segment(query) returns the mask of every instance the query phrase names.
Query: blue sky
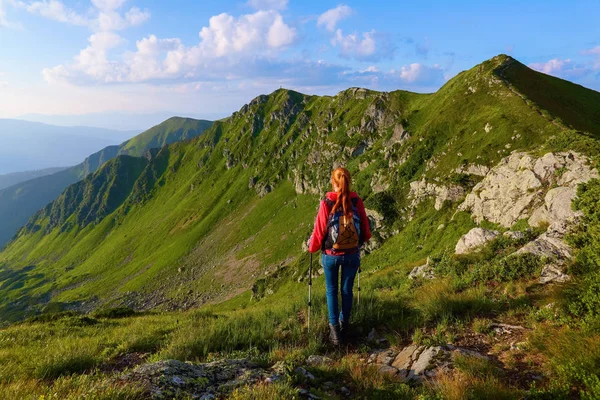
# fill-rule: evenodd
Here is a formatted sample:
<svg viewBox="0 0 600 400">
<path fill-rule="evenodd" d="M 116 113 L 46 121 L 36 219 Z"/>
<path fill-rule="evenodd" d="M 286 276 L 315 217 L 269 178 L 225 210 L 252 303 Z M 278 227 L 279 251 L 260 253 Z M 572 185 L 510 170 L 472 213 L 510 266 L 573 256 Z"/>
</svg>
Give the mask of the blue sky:
<svg viewBox="0 0 600 400">
<path fill-rule="evenodd" d="M 268 93 L 281 86 L 313 94 L 333 94 L 353 85 L 380 90 L 404 89 L 422 92 L 433 92 L 458 73 L 500 53 L 505 53 L 538 70 L 600 90 L 600 1 L 504 1 L 500 2 L 450 1 L 407 2 L 400 1 L 256 0 L 225 1 L 90 0 L 0 0 L 0 117 L 14 117 L 30 113 L 73 115 L 101 112 L 148 113 L 165 111 L 206 117 L 226 116 L 260 93 Z"/>
</svg>

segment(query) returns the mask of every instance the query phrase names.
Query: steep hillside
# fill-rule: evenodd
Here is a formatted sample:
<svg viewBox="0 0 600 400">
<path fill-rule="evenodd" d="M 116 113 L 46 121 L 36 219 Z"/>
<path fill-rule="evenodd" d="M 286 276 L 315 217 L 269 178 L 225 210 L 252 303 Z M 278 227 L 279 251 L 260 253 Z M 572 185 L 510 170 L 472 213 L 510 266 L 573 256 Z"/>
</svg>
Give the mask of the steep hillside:
<svg viewBox="0 0 600 400">
<path fill-rule="evenodd" d="M 187 118 L 173 117 L 160 124 L 138 135 L 125 143 L 121 146 L 120 153 L 135 156 L 141 156 L 146 149 L 156 148 L 160 148 L 175 142 L 192 139 L 198 135 L 198 132 L 202 132 L 210 127 L 213 122 L 204 120 L 198 120 Z"/>
<path fill-rule="evenodd" d="M 53 174 L 61 171 L 67 168 L 65 167 L 57 167 L 55 168 L 51 168 L 31 171 L 17 172 L 9 174 L 0 175 L 0 190 L 1 190 L 19 183 L 34 179 L 39 177 Z"/>
<path fill-rule="evenodd" d="M 455 171 L 469 164 L 491 166 L 514 150 L 541 149 L 549 139 L 567 130 L 539 113 L 539 109 L 529 105 L 497 75 L 514 61 L 502 55 L 457 76 L 432 96 L 403 92 L 381 93 L 352 88 L 333 97 L 308 96 L 283 89 L 257 98 L 227 119 L 220 121 L 193 142 L 169 146 L 151 160 L 135 190 L 111 208 L 112 216 L 103 211 L 91 219 L 76 210 L 83 189 L 70 189 L 34 218 L 2 254 L 4 268 L 16 271 L 35 265 L 22 289 L 4 291 L 4 298 L 20 298 L 25 292 L 43 297 L 53 293 L 52 300 L 68 305 L 88 301 L 86 308 L 107 304 L 131 304 L 139 308 L 192 306 L 209 300 L 223 299 L 250 288 L 258 276 L 297 262 L 301 243 L 309 231 L 315 194 L 326 191 L 331 165 L 343 163 L 355 174 L 355 184 L 368 206 L 382 216 L 384 228 L 380 229 L 375 242 L 382 242 L 392 231 L 404 229 L 408 215 L 402 212 L 410 207 L 409 182 L 433 179 L 440 186 L 448 182 L 463 188 L 445 200 L 457 201 L 473 182 Z M 103 204 L 105 192 L 88 189 L 86 204 Z M 110 162 L 99 173 L 105 175 L 114 170 Z M 411 258 L 417 260 L 426 254 L 417 251 Z"/>
<path fill-rule="evenodd" d="M 139 158 L 121 155 L 105 163 L 99 170 L 63 192 L 57 200 L 35 214 L 0 254 L 0 316 L 7 322 L 32 317 L 29 321 L 0 331 L 0 395 L 17 397 L 25 393 L 59 397 L 81 393 L 123 397 L 229 395 L 235 398 L 288 398 L 313 394 L 323 398 L 596 398 L 600 393 L 598 321 L 598 156 L 600 148 L 595 131 L 595 92 L 567 82 L 550 80 L 565 106 L 550 109 L 531 98 L 544 94 L 546 78 L 503 54 L 458 75 L 433 95 L 402 92 L 381 93 L 353 87 L 332 97 L 307 96 L 287 89 L 260 96 L 189 142 L 174 143 Z M 342 163 L 352 171 L 356 188 L 365 201 L 375 234 L 362 261 L 363 294 L 352 318 L 356 336 L 347 348 L 333 351 L 324 344 L 326 325 L 323 279 L 315 275 L 312 327 L 307 331 L 305 288 L 309 258 L 301 248 L 311 229 L 318 199 L 328 188 L 331 168 Z M 218 361 L 202 365 L 177 363 L 171 359 L 197 362 Z"/>
<path fill-rule="evenodd" d="M 107 161 L 120 154 L 124 154 L 140 157 L 149 149 L 156 147 L 161 147 L 179 140 L 185 140 L 199 135 L 212 123 L 204 120 L 196 120 L 174 117 L 117 146 L 109 146 L 100 151 L 89 156 L 81 163 L 73 167 L 48 175 L 25 181 L 7 188 L 0 191 L 0 243 L 0 247 L 4 246 L 10 239 L 27 221 L 36 211 L 42 208 L 57 197 L 65 188 L 94 172 Z"/>
</svg>

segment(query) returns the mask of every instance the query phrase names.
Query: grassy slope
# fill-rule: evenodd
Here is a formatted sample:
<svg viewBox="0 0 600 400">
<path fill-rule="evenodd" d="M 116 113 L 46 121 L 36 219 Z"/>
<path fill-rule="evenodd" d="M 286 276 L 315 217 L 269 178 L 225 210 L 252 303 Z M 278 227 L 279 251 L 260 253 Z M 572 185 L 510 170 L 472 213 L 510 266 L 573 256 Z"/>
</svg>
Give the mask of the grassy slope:
<svg viewBox="0 0 600 400">
<path fill-rule="evenodd" d="M 190 118 L 173 117 L 160 124 L 134 137 L 121 145 L 120 154 L 125 154 L 133 156 L 140 156 L 147 150 L 153 148 L 160 148 L 164 146 L 175 142 L 192 139 L 212 125 L 212 121 L 190 119 Z"/>
<path fill-rule="evenodd" d="M 315 145 L 336 149 L 335 144 L 352 148 L 366 138 L 346 135 L 345 130 L 359 123 L 365 110 L 378 97 L 345 101 L 346 92 L 334 98 L 306 98 L 302 107 L 314 122 L 308 135 L 299 117 L 284 131 L 278 122 L 269 126 L 269 116 L 298 94 L 278 90 L 266 99 L 266 103 L 251 106 L 253 114 L 240 113 L 208 130 L 206 137 L 168 147 L 167 168 L 160 168 L 154 183 L 101 222 L 61 232 L 25 232 L 1 254 L 2 272 L 16 288 L 0 287 L 3 297 L 16 300 L 25 293 L 31 299 L 58 288 L 53 301 L 73 303 L 95 297 L 140 306 L 143 300 L 136 293 L 157 291 L 180 304 L 206 294 L 200 301 L 238 296 L 203 311 L 137 317 L 116 322 L 109 321 L 75 328 L 77 319 L 51 324 L 18 325 L 2 332 L 0 343 L 13 343 L 15 338 L 52 330 L 54 338 L 42 336 L 10 348 L 0 346 L 0 357 L 22 361 L 8 364 L 12 379 L 20 380 L 40 391 L 36 378 L 63 374 L 65 364 L 80 372 L 124 352 L 143 351 L 152 353 L 154 358 L 204 359 L 214 352 L 239 352 L 273 362 L 284 357 L 291 365 L 321 348 L 325 309 L 322 278 L 316 280 L 315 308 L 317 325 L 308 341 L 301 326 L 306 294 L 295 278 L 306 270 L 307 256 L 300 253 L 300 242 L 310 230 L 316 196 L 298 195 L 284 179 L 294 167 L 314 180 L 327 180 L 318 173 L 329 168 L 309 164 Z M 443 252 L 474 224 L 465 212 L 454 215 L 454 206 L 448 205 L 438 213 L 424 202 L 411 223 L 397 222 L 401 232 L 363 260 L 365 299 L 353 318 L 359 329 L 386 327 L 394 343 L 405 342 L 411 335 L 417 340 L 422 329 L 431 340 L 447 341 L 492 318 L 537 327 L 541 337 L 533 341 L 547 358 L 541 364 L 530 361 L 529 368 L 548 368 L 538 372 L 561 380 L 548 384 L 546 396 L 557 398 L 581 387 L 593 388 L 594 373 L 571 368 L 561 371 L 560 350 L 543 333 L 552 331 L 556 316 L 545 315 L 542 306 L 555 301 L 553 293 L 537 293 L 533 284 L 538 273 L 535 263 L 496 266 L 508 243 L 495 244 L 479 258 L 454 260 L 450 265 Z M 425 173 L 424 163 L 437 155 L 438 163 L 425 174 L 450 179 L 452 169 L 464 162 L 492 164 L 514 149 L 539 149 L 554 135 L 577 135 L 550 122 L 559 116 L 542 113 L 493 78 L 502 59 L 489 61 L 456 77 L 435 95 L 415 95 L 402 92 L 392 93 L 388 105 L 414 137 L 397 151 L 410 154 L 407 162 L 390 173 L 391 194 L 403 193 L 406 183 Z M 506 399 L 525 395 L 522 389 L 504 387 L 495 373 L 480 375 L 467 365 L 461 382 L 445 381 L 437 390 L 449 396 L 461 393 L 476 398 L 503 395 Z M 370 193 L 370 177 L 384 166 L 379 153 L 392 131 L 388 128 L 373 133 L 374 143 L 363 155 L 346 160 L 369 206 L 378 207 L 378 196 Z M 353 364 L 351 356 L 336 366 L 339 376 L 360 394 L 380 393 L 395 398 L 409 389 L 379 379 Z M 432 254 L 444 279 L 429 283 L 409 282 L 405 273 Z M 245 288 L 264 271 L 277 268 L 282 264 L 290 266 L 279 270 L 284 279 L 268 278 L 265 285 L 273 285 L 274 294 L 253 302 Z M 600 353 L 595 337 L 574 337 L 560 331 L 562 344 L 586 343 L 591 350 L 582 363 L 594 363 Z M 277 183 L 275 190 L 261 199 L 246 188 L 250 177 L 258 177 L 259 183 Z M 254 114 L 267 116 L 262 133 L 250 135 Z M 66 334 L 77 332 L 78 344 L 64 352 Z M 97 383 L 68 381 L 62 384 L 74 390 Z M 39 348 L 58 348 L 39 363 Z M 476 134 L 489 122 L 492 134 Z M 359 172 L 358 163 L 371 160 L 371 166 Z M 448 271 L 479 271 L 475 281 L 471 274 Z M 330 377 L 332 372 L 317 369 L 312 372 Z M 103 351 L 93 344 L 101 342 L 111 350 Z M 227 171 L 224 157 L 236 166 Z M 133 326 L 133 334 L 124 336 L 120 333 Z M 49 218 L 37 220 L 43 229 Z M 559 118 L 573 126 L 567 115 Z M 25 265 L 36 264 L 36 269 L 26 270 Z M 332 158 L 325 158 L 320 165 L 328 165 Z M 511 139 L 518 132 L 523 140 Z"/>
<path fill-rule="evenodd" d="M 507 60 L 500 56 L 461 74 L 433 95 L 418 95 L 400 91 L 387 94 L 368 92 L 360 99 L 350 90 L 333 97 L 311 97 L 283 90 L 258 98 L 247 109 L 215 124 L 205 135 L 190 142 L 170 146 L 153 159 L 128 198 L 115 206 L 113 216 L 90 223 L 54 205 L 54 212 L 41 213 L 1 255 L 6 269 L 16 271 L 35 264 L 22 288 L 8 290 L 2 286 L 4 298 L 15 301 L 25 294 L 39 299 L 54 290 L 53 301 L 77 303 L 95 298 L 100 302 L 129 303 L 144 307 L 161 303 L 167 307 L 184 304 L 189 293 L 199 294 L 190 304 L 227 297 L 248 288 L 257 276 L 295 262 L 299 254 L 301 242 L 310 230 L 313 196 L 297 195 L 285 180 L 293 178 L 290 170 L 296 170 L 314 184 L 326 182 L 330 163 L 342 159 L 355 174 L 356 185 L 369 206 L 381 209 L 381 196 L 371 194 L 371 176 L 386 170 L 380 153 L 399 119 L 414 136 L 394 152 L 409 159 L 395 170 L 388 170 L 389 192 L 401 206 L 407 183 L 420 177 L 428 160 L 438 160 L 427 175 L 447 178 L 458 165 L 469 162 L 492 164 L 513 149 L 535 149 L 561 130 L 526 104 L 497 78 L 495 71 Z M 365 112 L 375 105 L 385 110 L 384 117 L 392 121 L 372 131 L 352 129 L 365 124 Z M 258 185 L 275 184 L 276 191 L 259 200 L 247 184 L 254 176 Z M 349 157 L 350 150 L 367 141 L 373 144 L 359 157 Z M 452 240 L 471 226 L 466 222 L 452 234 Z M 88 202 L 103 202 L 94 198 L 103 195 L 90 190 Z M 384 265 L 389 266 L 404 258 L 395 256 Z M 369 167 L 359 172 L 358 164 L 369 161 Z M 484 133 L 485 124 L 491 125 L 493 134 Z M 155 297 L 144 305 L 144 293 Z M 521 133 L 520 139 L 512 140 L 516 132 Z M 403 228 L 402 219 L 395 226 Z"/>
<path fill-rule="evenodd" d="M 119 146 L 110 146 L 88 157 L 83 163 L 56 173 L 26 181 L 0 191 L 0 221 L 4 222 L 0 225 L 0 247 L 4 246 L 18 230 L 37 211 L 59 196 L 66 187 L 79 181 L 99 168 L 107 161 L 122 153 L 134 156 L 141 156 L 149 149 L 162 146 L 180 140 L 190 139 L 200 134 L 210 126 L 211 122 L 174 117 L 144 132 Z"/>
</svg>

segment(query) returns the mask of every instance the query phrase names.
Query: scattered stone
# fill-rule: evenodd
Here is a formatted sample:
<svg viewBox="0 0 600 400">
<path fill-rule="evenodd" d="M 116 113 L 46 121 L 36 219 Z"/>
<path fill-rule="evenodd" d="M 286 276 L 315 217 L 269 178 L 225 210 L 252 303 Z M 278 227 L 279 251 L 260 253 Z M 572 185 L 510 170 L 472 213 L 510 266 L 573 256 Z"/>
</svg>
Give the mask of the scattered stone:
<svg viewBox="0 0 600 400">
<path fill-rule="evenodd" d="M 233 360 L 226 359 L 204 364 L 195 364 L 172 360 L 167 360 L 151 363 L 143 364 L 137 367 L 133 371 L 120 375 L 119 380 L 126 382 L 137 382 L 146 387 L 152 399 L 168 399 L 176 397 L 207 398 L 215 398 L 231 392 L 236 387 L 251 385 L 260 382 L 277 380 L 278 376 L 259 367 L 250 361 L 241 359 Z"/>
<path fill-rule="evenodd" d="M 325 356 L 314 355 L 310 355 L 307 360 L 307 364 L 312 366 L 327 365 L 334 363 L 332 362 L 334 361 L 330 358 Z"/>
<path fill-rule="evenodd" d="M 333 382 L 329 381 L 325 382 L 324 382 L 322 386 L 327 390 L 331 390 L 335 388 L 335 384 Z"/>
<path fill-rule="evenodd" d="M 390 346 L 388 339 L 382 336 L 378 335 L 377 331 L 373 328 L 368 335 L 367 338 L 368 341 L 376 344 L 384 348 L 386 348 Z"/>
<path fill-rule="evenodd" d="M 435 277 L 433 266 L 430 265 L 430 259 L 428 256 L 426 263 L 426 264 L 416 267 L 409 273 L 409 279 L 423 278 L 426 279 L 434 279 Z"/>
<path fill-rule="evenodd" d="M 398 374 L 398 370 L 395 368 L 391 366 L 387 365 L 381 365 L 380 367 L 379 365 L 378 372 L 381 374 L 392 376 L 392 377 L 397 375 Z"/>
<path fill-rule="evenodd" d="M 456 347 L 450 344 L 449 343 L 446 347 L 446 348 L 451 351 L 451 357 L 453 361 L 454 361 L 457 356 L 463 356 L 474 357 L 480 359 L 486 360 L 489 359 L 487 356 L 475 351 L 463 348 Z"/>
<path fill-rule="evenodd" d="M 367 363 L 372 364 L 387 365 L 391 365 L 395 358 L 397 354 L 395 351 L 388 349 L 378 349 L 372 351 L 369 355 L 368 360 L 367 358 Z"/>
<path fill-rule="evenodd" d="M 351 396 L 351 392 L 348 388 L 344 386 L 345 387 L 341 387 L 340 392 L 347 397 Z"/>
<path fill-rule="evenodd" d="M 419 346 L 415 344 L 411 344 L 400 351 L 393 361 L 391 365 L 377 365 L 379 373 L 388 374 L 403 382 L 414 381 L 419 381 L 425 378 L 436 376 L 441 371 L 448 371 L 452 369 L 457 356 L 463 356 L 474 357 L 482 359 L 488 359 L 488 357 L 478 352 L 471 350 L 450 345 L 427 347 Z"/>
<path fill-rule="evenodd" d="M 527 328 L 520 326 L 506 324 L 500 323 L 494 323 L 490 324 L 490 327 L 495 328 L 500 328 L 508 331 L 517 330 L 526 330 Z"/>
<path fill-rule="evenodd" d="M 525 236 L 526 235 L 522 232 L 518 231 L 507 231 L 503 233 L 503 236 L 515 240 L 519 240 L 524 238 Z"/>
<path fill-rule="evenodd" d="M 305 369 L 301 367 L 299 367 L 295 369 L 295 373 L 302 376 L 306 379 L 311 381 L 315 380 L 315 376 Z"/>
<path fill-rule="evenodd" d="M 319 399 L 321 398 L 313 394 L 309 391 L 303 388 L 298 390 L 298 394 L 302 396 L 304 396 L 310 399 Z"/>
<path fill-rule="evenodd" d="M 541 275 L 539 281 L 541 284 L 556 283 L 562 283 L 566 282 L 570 280 L 570 276 L 564 273 L 558 265 L 554 264 L 547 264 L 542 270 Z"/>
<path fill-rule="evenodd" d="M 482 246 L 497 237 L 501 232 L 488 230 L 481 228 L 477 227 L 472 229 L 466 234 L 461 237 L 458 242 L 455 248 L 456 254 L 466 254 L 471 252 Z"/>
<path fill-rule="evenodd" d="M 486 133 L 489 133 L 492 129 L 493 127 L 492 126 L 489 122 L 485 125 L 484 129 Z"/>
<path fill-rule="evenodd" d="M 408 375 L 408 379 L 418 379 L 424 375 L 425 371 L 431 368 L 434 361 L 438 354 L 442 352 L 442 349 L 439 345 L 434 347 L 430 347 L 426 349 L 421 353 L 416 361 L 412 365 Z"/>
<path fill-rule="evenodd" d="M 392 365 L 400 371 L 400 374 L 405 377 L 407 376 L 411 365 L 419 355 L 423 349 L 422 347 L 413 344 L 404 348 L 397 356 L 393 362 Z"/>
</svg>

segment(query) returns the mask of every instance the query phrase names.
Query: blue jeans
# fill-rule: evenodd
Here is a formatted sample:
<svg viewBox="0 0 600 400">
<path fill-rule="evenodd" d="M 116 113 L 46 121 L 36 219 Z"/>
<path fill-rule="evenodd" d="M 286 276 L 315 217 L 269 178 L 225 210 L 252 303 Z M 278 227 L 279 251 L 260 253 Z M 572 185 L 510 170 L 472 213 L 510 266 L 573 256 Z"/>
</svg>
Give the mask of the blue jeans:
<svg viewBox="0 0 600 400">
<path fill-rule="evenodd" d="M 324 270 L 326 287 L 326 295 L 328 307 L 329 322 L 335 325 L 341 322 L 349 322 L 353 299 L 353 286 L 356 275 L 360 266 L 360 253 L 338 256 L 334 256 L 323 253 L 322 258 Z M 338 304 L 338 279 L 340 267 L 341 267 L 341 287 L 342 311 L 338 314 L 339 307 Z"/>
</svg>

